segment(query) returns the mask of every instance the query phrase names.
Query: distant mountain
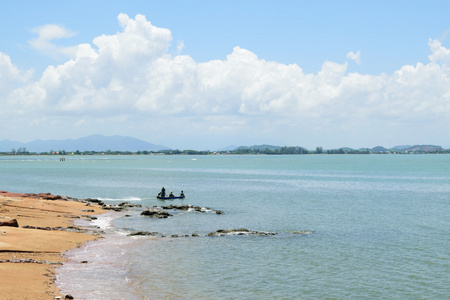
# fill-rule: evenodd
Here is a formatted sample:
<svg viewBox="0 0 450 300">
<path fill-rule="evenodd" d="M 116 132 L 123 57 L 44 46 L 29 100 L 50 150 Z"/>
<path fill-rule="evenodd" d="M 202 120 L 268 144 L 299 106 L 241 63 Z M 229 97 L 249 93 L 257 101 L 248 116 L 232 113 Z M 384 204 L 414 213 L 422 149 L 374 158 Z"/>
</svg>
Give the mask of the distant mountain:
<svg viewBox="0 0 450 300">
<path fill-rule="evenodd" d="M 416 152 L 433 152 L 437 150 L 442 150 L 442 148 L 441 146 L 433 145 L 413 145 L 415 146 L 410 146 L 407 148 L 405 148 L 401 151 Z"/>
<path fill-rule="evenodd" d="M 0 152 L 8 152 L 12 149 L 25 148 L 30 152 L 37 152 L 37 153 L 63 150 L 67 152 L 82 151 L 105 151 L 109 150 L 114 151 L 129 151 L 133 152 L 140 151 L 149 151 L 168 150 L 169 148 L 159 145 L 152 144 L 136 138 L 116 135 L 114 136 L 93 135 L 77 139 L 57 140 L 37 140 L 27 143 L 14 142 L 8 140 L 0 141 Z"/>
<path fill-rule="evenodd" d="M 8 152 L 12 150 L 10 149 L 16 149 L 16 150 L 21 147 L 24 147 L 24 143 L 14 141 L 6 140 L 2 140 L 4 141 L 0 141 L 0 152 Z"/>
<path fill-rule="evenodd" d="M 412 147 L 411 145 L 397 145 L 399 146 L 395 146 L 391 149 L 402 150 Z"/>
<path fill-rule="evenodd" d="M 241 146 L 236 149 L 237 150 L 249 149 L 254 150 L 267 150 L 265 149 L 273 150 L 282 148 L 279 146 L 268 145 L 263 144 L 263 145 L 244 146 Z"/>
<path fill-rule="evenodd" d="M 216 150 L 219 151 L 231 151 L 236 149 L 237 148 L 239 147 L 234 145 L 229 145 L 229 146 L 218 149 Z"/>
<path fill-rule="evenodd" d="M 376 146 L 378 147 L 375 147 L 369 150 L 372 152 L 389 152 L 389 150 L 381 146 Z"/>
</svg>

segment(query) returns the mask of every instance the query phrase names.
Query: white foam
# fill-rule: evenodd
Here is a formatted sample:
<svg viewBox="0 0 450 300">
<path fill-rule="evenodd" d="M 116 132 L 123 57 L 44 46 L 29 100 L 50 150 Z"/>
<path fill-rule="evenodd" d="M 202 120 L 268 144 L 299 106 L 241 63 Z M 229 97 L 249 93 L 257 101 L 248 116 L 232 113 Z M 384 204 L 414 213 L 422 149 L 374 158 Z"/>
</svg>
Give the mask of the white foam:
<svg viewBox="0 0 450 300">
<path fill-rule="evenodd" d="M 71 294 L 77 299 L 140 299 L 133 291 L 135 290 L 129 277 L 128 261 L 129 251 L 137 240 L 128 237 L 122 232 L 117 233 L 113 226 L 113 220 L 123 215 L 121 213 L 113 212 L 109 212 L 98 216 L 97 219 L 89 222 L 89 226 L 97 226 L 106 232 L 101 239 L 89 242 L 78 248 L 70 250 L 64 254 L 67 260 L 61 267 L 57 268 L 56 284 L 63 294 Z"/>
<path fill-rule="evenodd" d="M 91 226 L 97 226 L 101 229 L 103 230 L 112 228 L 113 226 L 113 222 L 118 216 L 118 214 L 116 214 L 113 212 L 109 212 L 98 216 L 96 220 L 92 220 L 90 223 Z"/>
<path fill-rule="evenodd" d="M 139 197 L 129 196 L 130 197 L 118 198 L 111 198 L 99 197 L 96 199 L 103 201 L 118 201 L 122 202 L 127 201 L 142 201 L 143 199 Z"/>
</svg>

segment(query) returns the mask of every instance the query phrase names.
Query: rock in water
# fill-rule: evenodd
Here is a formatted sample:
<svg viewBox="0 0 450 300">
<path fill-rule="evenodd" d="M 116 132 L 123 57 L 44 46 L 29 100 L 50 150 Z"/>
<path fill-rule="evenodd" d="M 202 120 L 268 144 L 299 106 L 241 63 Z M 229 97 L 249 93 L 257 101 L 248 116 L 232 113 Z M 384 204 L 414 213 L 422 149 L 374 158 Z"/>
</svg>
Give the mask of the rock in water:
<svg viewBox="0 0 450 300">
<path fill-rule="evenodd" d="M 154 218 L 167 218 L 172 215 L 165 211 L 164 210 L 152 207 L 145 210 L 141 213 L 141 215 L 148 216 Z"/>
</svg>

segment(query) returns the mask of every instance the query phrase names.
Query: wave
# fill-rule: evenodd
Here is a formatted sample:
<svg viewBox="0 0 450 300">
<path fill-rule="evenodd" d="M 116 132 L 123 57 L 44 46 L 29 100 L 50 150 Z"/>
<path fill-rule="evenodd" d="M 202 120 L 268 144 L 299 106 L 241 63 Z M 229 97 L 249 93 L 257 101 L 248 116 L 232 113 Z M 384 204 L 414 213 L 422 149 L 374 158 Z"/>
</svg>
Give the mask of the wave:
<svg viewBox="0 0 450 300">
<path fill-rule="evenodd" d="M 116 198 L 101 197 L 95 198 L 102 201 L 116 201 L 120 202 L 127 201 L 140 201 L 145 200 L 139 197 L 129 196 L 130 197 Z"/>
</svg>

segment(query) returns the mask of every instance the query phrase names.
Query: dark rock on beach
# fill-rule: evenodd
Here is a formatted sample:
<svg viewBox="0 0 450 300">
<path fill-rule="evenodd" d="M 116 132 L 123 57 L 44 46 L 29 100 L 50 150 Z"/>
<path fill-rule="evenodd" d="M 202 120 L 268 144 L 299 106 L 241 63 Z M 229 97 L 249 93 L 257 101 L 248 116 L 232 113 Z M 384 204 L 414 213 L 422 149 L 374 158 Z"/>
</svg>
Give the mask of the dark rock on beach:
<svg viewBox="0 0 450 300">
<path fill-rule="evenodd" d="M 73 226 L 63 227 L 57 226 L 59 227 L 43 227 L 35 226 L 25 225 L 20 228 L 29 229 L 33 229 L 51 231 L 61 231 L 74 232 L 83 233 L 88 231 L 79 227 Z"/>
<path fill-rule="evenodd" d="M 18 227 L 19 227 L 17 219 L 13 219 L 11 220 L 0 222 L 0 226 Z"/>
<path fill-rule="evenodd" d="M 37 194 L 33 193 L 28 193 L 24 195 L 28 196 L 26 197 L 31 197 L 39 199 L 50 200 L 59 200 L 63 198 L 59 195 L 53 195 L 50 193 L 41 193 Z"/>
<path fill-rule="evenodd" d="M 125 210 L 129 208 L 138 207 L 142 207 L 142 205 L 138 204 L 133 204 L 129 202 L 123 202 L 117 205 L 107 204 L 103 203 L 102 208 L 103 209 L 108 210 L 121 211 Z"/>
<path fill-rule="evenodd" d="M 100 205 L 100 206 L 104 205 L 104 202 L 100 200 L 96 199 L 88 198 L 84 200 L 87 202 L 94 203 Z"/>
<path fill-rule="evenodd" d="M 62 265 L 62 262 L 54 262 L 46 260 L 43 260 L 39 261 L 29 258 L 25 258 L 27 259 L 10 259 L 0 260 L 0 263 L 23 263 L 38 264 L 57 265 Z"/>
</svg>

